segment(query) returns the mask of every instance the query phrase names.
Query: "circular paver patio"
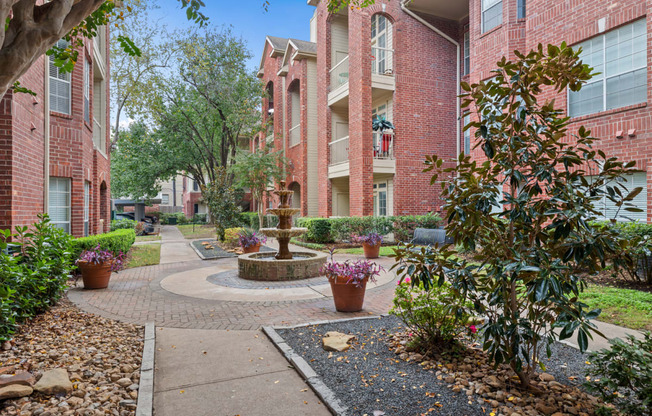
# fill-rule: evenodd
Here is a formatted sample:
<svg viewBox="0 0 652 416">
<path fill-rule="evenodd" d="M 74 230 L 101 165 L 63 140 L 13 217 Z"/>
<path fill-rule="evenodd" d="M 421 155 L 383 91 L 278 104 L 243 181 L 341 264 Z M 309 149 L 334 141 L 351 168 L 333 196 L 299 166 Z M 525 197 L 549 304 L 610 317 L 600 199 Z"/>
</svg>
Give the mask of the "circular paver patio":
<svg viewBox="0 0 652 416">
<path fill-rule="evenodd" d="M 263 325 L 289 325 L 324 320 L 384 314 L 390 309 L 395 287 L 393 274 L 382 276 L 378 286 L 370 285 L 367 290 L 364 310 L 357 313 L 340 313 L 335 310 L 327 286 L 317 284 L 323 291 L 315 290 L 306 284 L 296 287 L 278 287 L 268 284 L 232 287 L 237 284 L 232 272 L 237 266 L 237 260 L 232 258 L 210 261 L 188 261 L 131 269 L 113 275 L 108 289 L 91 291 L 83 290 L 80 285 L 69 290 L 67 297 L 85 311 L 113 319 L 140 324 L 153 321 L 157 326 L 185 328 L 245 330 L 258 328 Z M 219 283 L 219 273 L 229 273 L 231 285 Z M 387 269 L 392 265 L 392 259 L 382 258 L 376 261 Z M 302 292 L 301 296 L 293 296 L 292 291 Z"/>
</svg>

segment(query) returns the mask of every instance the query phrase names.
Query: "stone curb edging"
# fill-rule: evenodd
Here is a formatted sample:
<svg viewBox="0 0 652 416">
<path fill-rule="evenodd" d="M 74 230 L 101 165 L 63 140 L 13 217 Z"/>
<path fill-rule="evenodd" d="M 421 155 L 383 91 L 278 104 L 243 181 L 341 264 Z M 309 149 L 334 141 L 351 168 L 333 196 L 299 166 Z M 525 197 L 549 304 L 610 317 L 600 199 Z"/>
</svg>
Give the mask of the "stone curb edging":
<svg viewBox="0 0 652 416">
<path fill-rule="evenodd" d="M 141 363 L 141 368 L 138 393 L 138 399 L 137 403 L 136 416 L 152 416 L 153 412 L 154 365 L 155 349 L 155 326 L 153 322 L 147 322 L 145 327 L 143 353 Z"/>
<path fill-rule="evenodd" d="M 204 256 L 199 249 L 196 248 L 192 243 L 195 241 L 200 241 L 203 239 L 198 239 L 200 240 L 190 240 L 189 244 L 192 249 L 194 250 L 201 260 L 210 260 Z"/>
<path fill-rule="evenodd" d="M 262 330 L 268 337 L 276 347 L 294 367 L 318 396 L 326 405 L 333 414 L 337 416 L 346 416 L 348 408 L 342 404 L 331 389 L 327 386 L 304 358 L 300 356 L 285 342 L 284 338 L 279 335 L 276 329 L 293 329 L 310 326 L 345 322 L 359 320 L 378 319 L 389 315 L 384 314 L 366 317 L 360 317 L 331 320 L 324 320 L 311 322 L 292 326 L 263 326 Z"/>
</svg>

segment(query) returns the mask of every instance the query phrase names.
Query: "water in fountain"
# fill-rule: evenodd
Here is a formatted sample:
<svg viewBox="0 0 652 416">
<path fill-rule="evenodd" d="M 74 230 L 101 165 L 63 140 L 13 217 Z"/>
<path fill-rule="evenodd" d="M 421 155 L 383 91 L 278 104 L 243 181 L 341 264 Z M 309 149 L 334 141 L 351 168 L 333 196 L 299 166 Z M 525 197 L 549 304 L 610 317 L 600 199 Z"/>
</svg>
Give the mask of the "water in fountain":
<svg viewBox="0 0 652 416">
<path fill-rule="evenodd" d="M 290 207 L 289 201 L 294 191 L 287 190 L 285 181 L 280 181 L 279 186 L 279 190 L 272 192 L 280 197 L 280 202 L 279 207 L 275 209 L 268 209 L 269 212 L 279 217 L 279 222 L 276 228 L 262 228 L 260 231 L 266 236 L 276 238 L 279 244 L 279 250 L 275 257 L 278 260 L 288 260 L 293 258 L 292 254 L 289 250 L 288 246 L 291 238 L 299 236 L 307 232 L 307 228 L 292 227 L 292 216 L 300 211 L 300 209 Z"/>
</svg>

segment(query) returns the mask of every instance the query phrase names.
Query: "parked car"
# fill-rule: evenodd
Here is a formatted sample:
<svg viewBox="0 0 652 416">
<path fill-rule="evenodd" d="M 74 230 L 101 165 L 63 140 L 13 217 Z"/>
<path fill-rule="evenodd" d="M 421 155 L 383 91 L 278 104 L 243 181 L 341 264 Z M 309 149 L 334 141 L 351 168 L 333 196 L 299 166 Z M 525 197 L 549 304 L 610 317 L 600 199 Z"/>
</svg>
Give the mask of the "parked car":
<svg viewBox="0 0 652 416">
<path fill-rule="evenodd" d="M 135 220 L 135 214 L 132 212 L 124 212 L 122 213 L 116 213 L 116 219 L 126 219 Z M 154 224 L 158 222 L 158 218 L 154 216 L 145 215 L 145 217 L 144 221 L 151 224 Z"/>
</svg>

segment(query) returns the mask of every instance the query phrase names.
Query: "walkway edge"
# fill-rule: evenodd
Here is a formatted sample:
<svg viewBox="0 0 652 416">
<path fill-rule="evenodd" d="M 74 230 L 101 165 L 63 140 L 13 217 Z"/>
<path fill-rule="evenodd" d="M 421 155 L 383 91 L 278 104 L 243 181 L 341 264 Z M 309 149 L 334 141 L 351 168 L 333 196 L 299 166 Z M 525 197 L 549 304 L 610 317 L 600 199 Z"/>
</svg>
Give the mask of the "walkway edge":
<svg viewBox="0 0 652 416">
<path fill-rule="evenodd" d="M 155 345 L 155 326 L 153 322 L 147 322 L 145 326 L 143 353 L 141 363 L 141 370 L 140 375 L 136 416 L 152 416 L 153 412 L 154 371 Z"/>
<path fill-rule="evenodd" d="M 343 322 L 367 319 L 379 319 L 386 314 L 374 316 L 350 318 L 344 319 L 318 321 L 292 326 L 263 326 L 262 330 L 276 347 L 293 366 L 299 373 L 313 390 L 322 400 L 333 414 L 337 416 L 346 416 L 348 408 L 341 403 L 334 393 L 322 380 L 312 367 L 287 344 L 284 339 L 275 329 L 293 329 L 308 326 Z"/>
</svg>

